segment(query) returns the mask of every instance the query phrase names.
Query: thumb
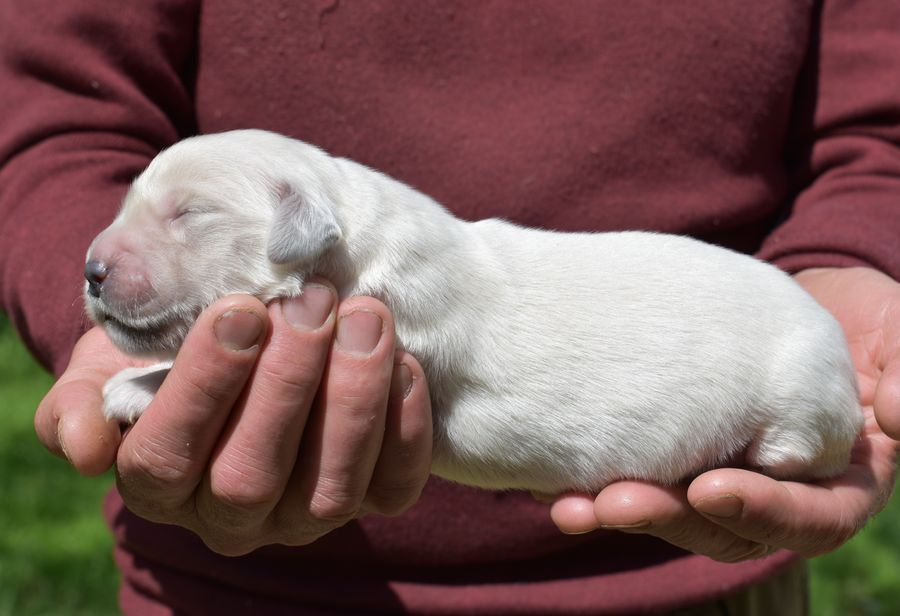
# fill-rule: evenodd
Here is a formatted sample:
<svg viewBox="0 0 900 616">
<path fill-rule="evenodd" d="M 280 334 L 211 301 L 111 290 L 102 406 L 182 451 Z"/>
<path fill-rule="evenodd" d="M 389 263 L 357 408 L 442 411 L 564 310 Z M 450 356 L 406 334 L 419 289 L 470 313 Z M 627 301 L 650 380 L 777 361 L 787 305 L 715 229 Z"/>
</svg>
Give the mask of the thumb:
<svg viewBox="0 0 900 616">
<path fill-rule="evenodd" d="M 102 412 L 102 388 L 109 376 L 128 365 L 128 361 L 110 342 L 102 330 L 95 328 L 84 335 L 75 347 L 68 368 L 40 403 L 35 416 L 35 430 L 40 441 L 51 452 L 68 460 L 80 474 L 91 476 L 103 473 L 113 464 L 121 437 L 118 425 L 105 419 Z"/>
<path fill-rule="evenodd" d="M 875 416 L 881 429 L 889 436 L 894 439 L 900 440 L 900 347 L 887 364 L 881 374 L 876 387 L 874 402 L 874 408 Z"/>
</svg>

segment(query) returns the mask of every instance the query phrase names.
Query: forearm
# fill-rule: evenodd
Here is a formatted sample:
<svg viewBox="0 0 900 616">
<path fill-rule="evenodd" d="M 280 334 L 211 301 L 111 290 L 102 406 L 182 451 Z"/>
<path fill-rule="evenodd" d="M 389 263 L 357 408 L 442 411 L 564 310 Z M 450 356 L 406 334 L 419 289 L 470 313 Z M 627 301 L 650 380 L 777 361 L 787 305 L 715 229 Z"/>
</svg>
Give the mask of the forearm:
<svg viewBox="0 0 900 616">
<path fill-rule="evenodd" d="M 44 366 L 58 374 L 64 368 L 71 348 L 86 326 L 80 296 L 84 254 L 90 239 L 113 214 L 125 185 L 104 179 L 138 170 L 145 161 L 140 157 L 98 152 L 89 155 L 81 149 L 78 163 L 70 162 L 71 153 L 60 153 L 57 148 L 62 144 L 43 144 L 33 148 L 0 172 L 2 224 L 0 232 L 5 239 L 0 256 L 0 300 L 27 344 Z"/>
<path fill-rule="evenodd" d="M 45 366 L 59 373 L 85 323 L 82 316 L 80 272 L 88 243 L 113 215 L 129 182 L 159 149 L 192 130 L 191 104 L 184 77 L 191 70 L 195 6 L 187 3 L 144 3 L 119 6 L 114 10 L 102 2 L 79 0 L 65 3 L 35 2 L 19 6 L 7 0 L 0 10 L 0 114 L 5 120 L 0 126 L 0 237 L 0 307 L 8 313 L 29 347 Z"/>
<path fill-rule="evenodd" d="M 823 3 L 818 39 L 811 45 L 803 72 L 797 80 L 790 138 L 785 154 L 790 167 L 794 193 L 787 218 L 768 238 L 757 255 L 793 273 L 812 267 L 866 265 L 900 279 L 900 251 L 895 250 L 900 232 L 900 84 L 895 76 L 900 72 L 900 5 L 872 0 L 854 1 L 834 0 Z"/>
</svg>

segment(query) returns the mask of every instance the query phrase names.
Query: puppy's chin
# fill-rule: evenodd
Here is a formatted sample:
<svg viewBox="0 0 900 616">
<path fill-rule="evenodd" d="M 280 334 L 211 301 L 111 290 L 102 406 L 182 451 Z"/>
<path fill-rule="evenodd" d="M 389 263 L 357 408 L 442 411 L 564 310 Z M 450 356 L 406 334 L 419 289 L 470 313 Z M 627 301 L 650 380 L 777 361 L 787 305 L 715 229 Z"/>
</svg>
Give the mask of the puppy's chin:
<svg viewBox="0 0 900 616">
<path fill-rule="evenodd" d="M 175 356 L 190 328 L 190 323 L 175 320 L 161 322 L 145 326 L 138 326 L 126 323 L 108 315 L 97 321 L 104 329 L 112 342 L 125 353 L 134 356 L 148 357 L 156 359 L 171 359 Z"/>
<path fill-rule="evenodd" d="M 191 309 L 182 306 L 180 312 L 173 310 L 165 310 L 151 314 L 124 313 L 102 299 L 94 297 L 85 291 L 85 308 L 92 321 L 103 328 L 112 342 L 120 349 L 129 355 L 157 359 L 173 359 L 192 325 L 201 311 L 199 308 Z"/>
</svg>

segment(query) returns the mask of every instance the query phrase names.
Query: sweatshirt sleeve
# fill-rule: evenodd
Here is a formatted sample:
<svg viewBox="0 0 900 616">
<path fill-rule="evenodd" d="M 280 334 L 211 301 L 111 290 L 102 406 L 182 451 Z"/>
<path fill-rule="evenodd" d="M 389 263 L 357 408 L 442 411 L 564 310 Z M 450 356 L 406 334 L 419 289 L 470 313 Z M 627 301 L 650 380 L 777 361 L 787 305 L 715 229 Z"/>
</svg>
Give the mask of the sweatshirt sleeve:
<svg viewBox="0 0 900 616">
<path fill-rule="evenodd" d="M 786 219 L 764 242 L 758 255 L 793 273 L 808 267 L 870 265 L 900 280 L 900 100 L 900 3 L 877 0 L 824 0 L 817 18 L 817 35 L 811 43 L 807 64 L 799 82 L 793 128 L 796 150 L 788 153 L 794 169 L 796 195 Z"/>
<path fill-rule="evenodd" d="M 91 238 L 110 222 L 130 181 L 160 149 L 193 131 L 194 121 L 190 91 L 195 69 L 196 6 L 183 0 L 111 3 L 99 0 L 0 0 L 0 143 L 0 281 L 0 306 L 10 317 L 28 347 L 44 366 L 58 374 L 64 369 L 74 343 L 87 326 L 81 296 L 84 256 Z"/>
</svg>

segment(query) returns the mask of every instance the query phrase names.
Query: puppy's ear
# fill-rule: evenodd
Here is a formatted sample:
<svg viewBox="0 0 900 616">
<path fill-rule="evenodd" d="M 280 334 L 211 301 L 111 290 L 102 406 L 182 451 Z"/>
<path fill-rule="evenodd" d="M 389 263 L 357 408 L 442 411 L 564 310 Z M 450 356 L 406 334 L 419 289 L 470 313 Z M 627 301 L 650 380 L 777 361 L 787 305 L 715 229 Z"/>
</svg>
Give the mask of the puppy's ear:
<svg viewBox="0 0 900 616">
<path fill-rule="evenodd" d="M 267 255 L 270 261 L 276 264 L 286 264 L 299 263 L 314 260 L 321 256 L 336 244 L 341 238 L 341 231 L 330 204 L 323 196 L 305 194 L 293 187 L 283 188 L 280 200 L 275 209 L 269 233 Z"/>
</svg>

